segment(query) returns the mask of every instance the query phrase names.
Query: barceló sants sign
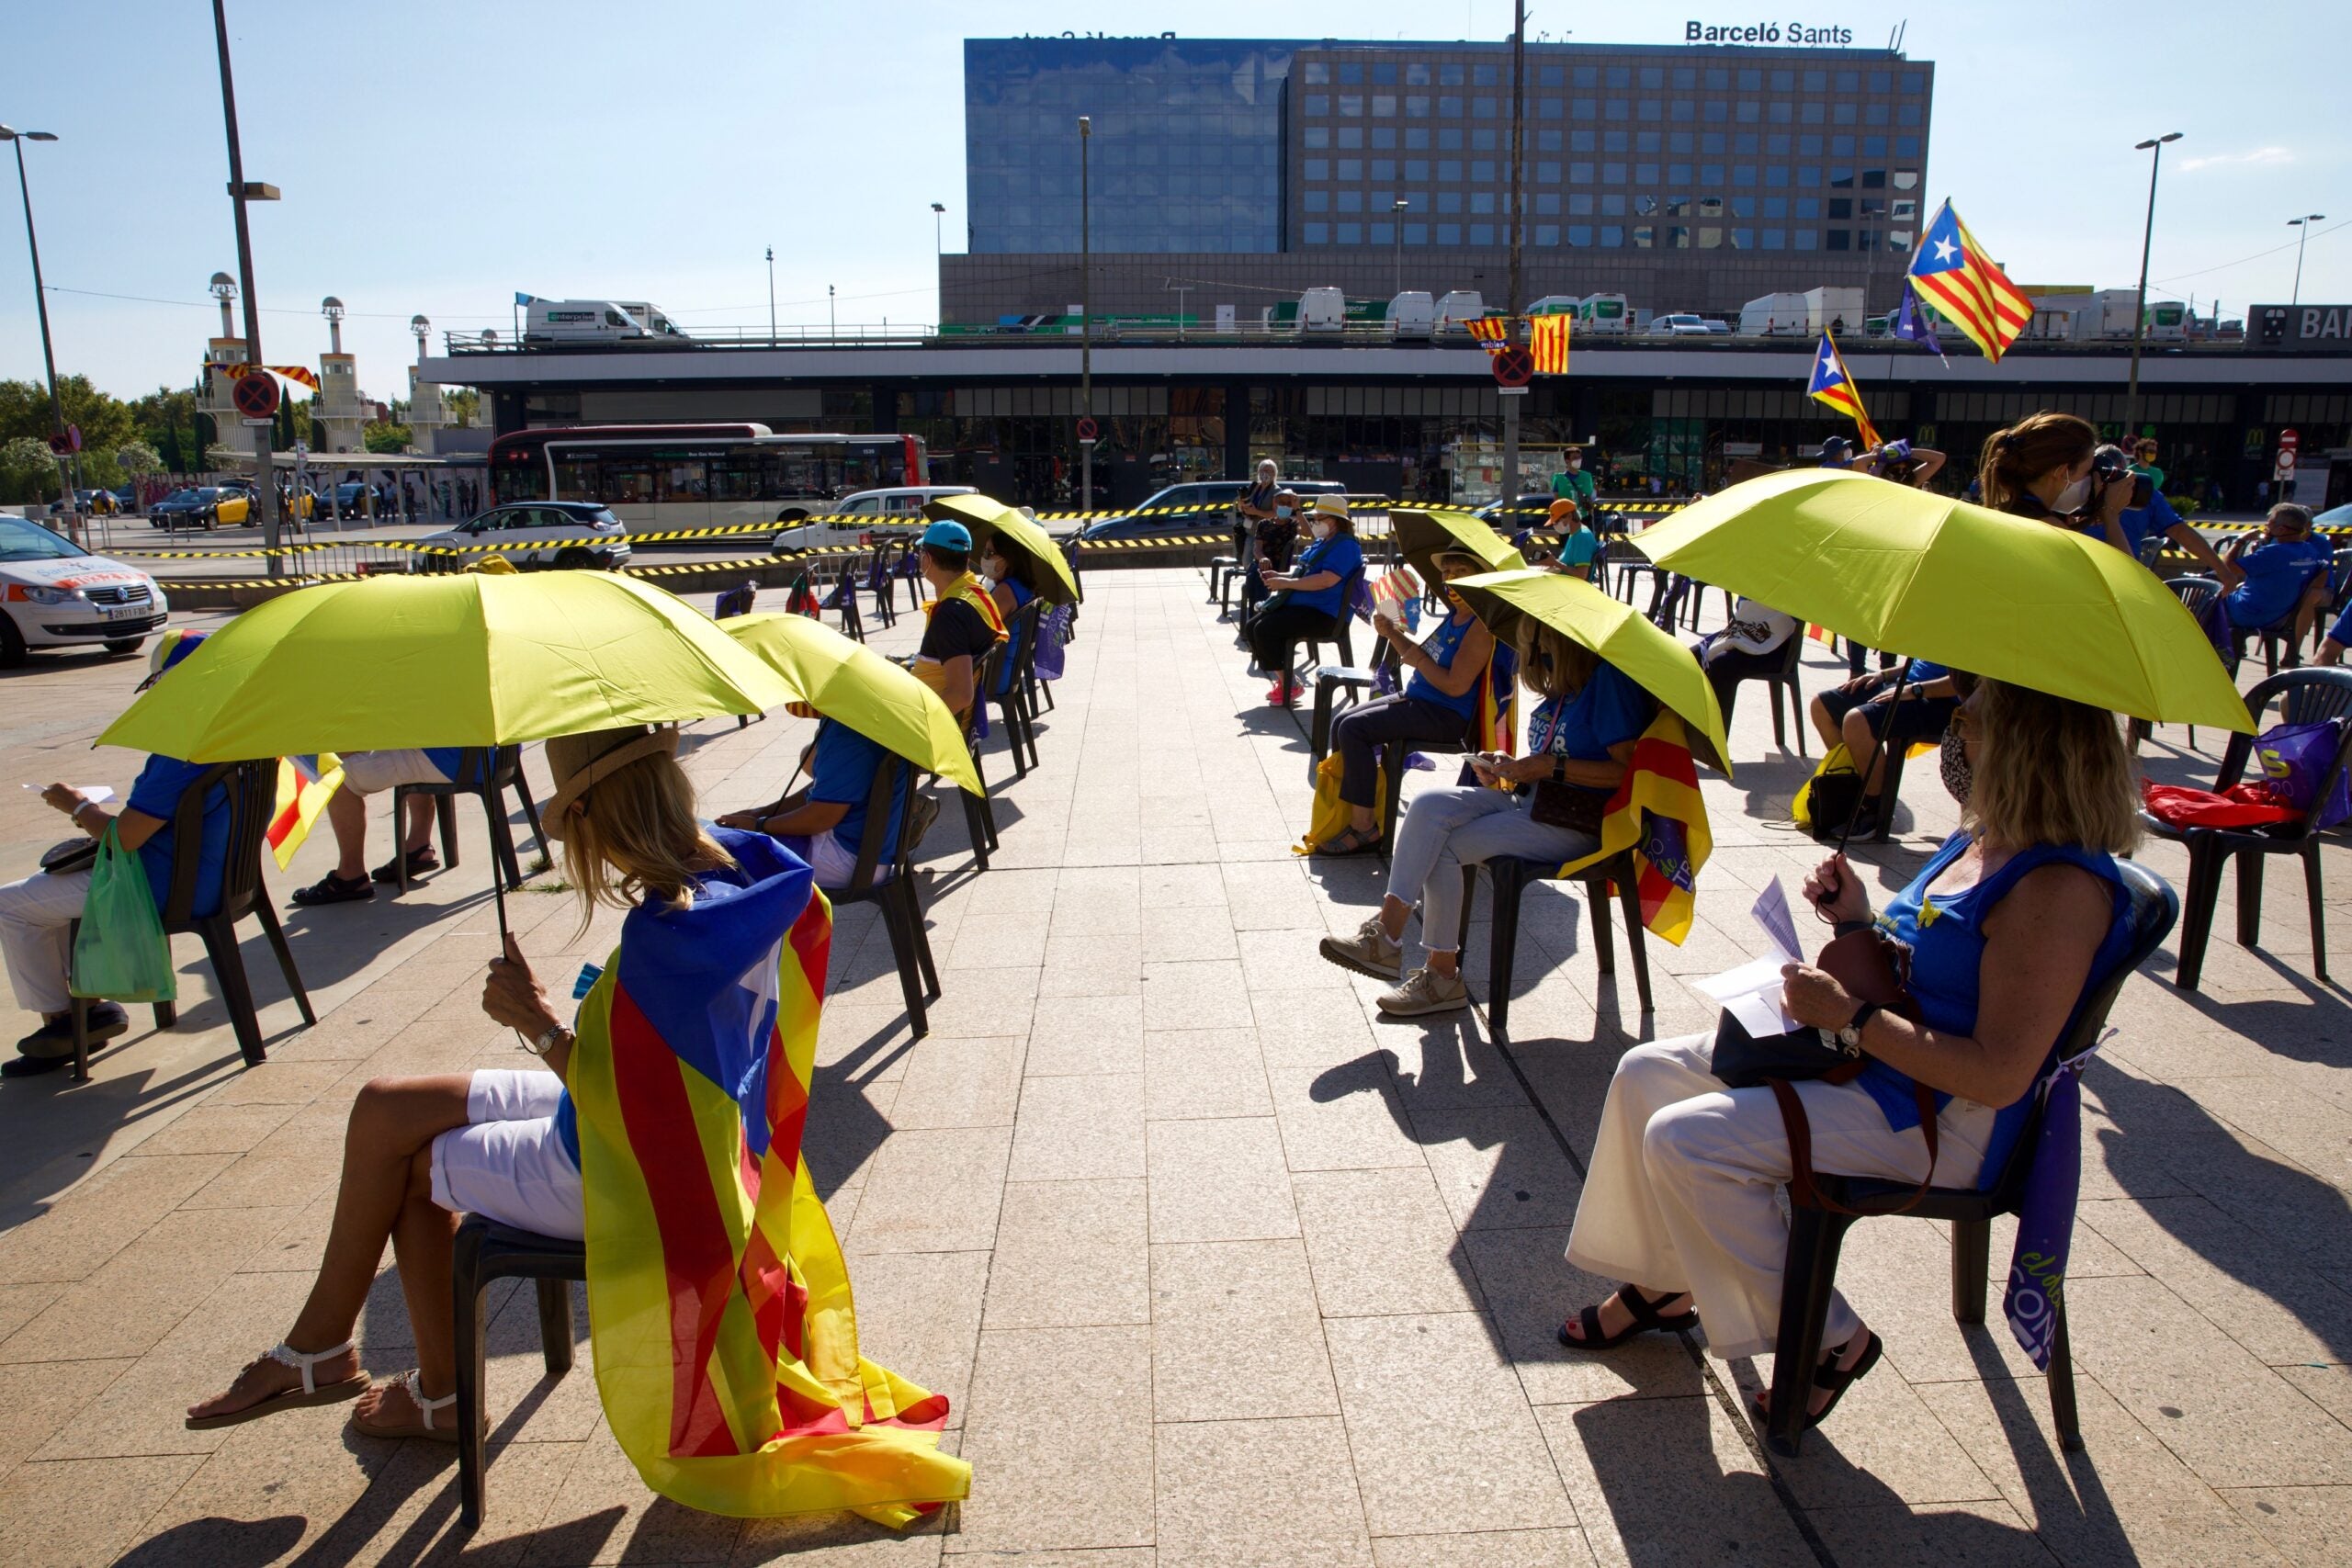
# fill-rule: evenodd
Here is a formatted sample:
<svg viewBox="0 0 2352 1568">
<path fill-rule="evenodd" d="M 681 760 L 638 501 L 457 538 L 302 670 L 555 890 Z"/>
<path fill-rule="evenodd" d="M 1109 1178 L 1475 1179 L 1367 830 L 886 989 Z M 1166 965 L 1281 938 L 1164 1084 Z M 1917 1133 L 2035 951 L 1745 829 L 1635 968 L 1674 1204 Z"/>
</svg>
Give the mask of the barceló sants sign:
<svg viewBox="0 0 2352 1568">
<path fill-rule="evenodd" d="M 1758 22 L 1750 24 L 1721 26 L 1692 20 L 1686 22 L 1685 41 L 1690 43 L 1735 44 L 1782 44 L 1803 46 L 1846 46 L 1853 43 L 1853 30 L 1844 26 L 1810 26 L 1798 22 Z"/>
</svg>

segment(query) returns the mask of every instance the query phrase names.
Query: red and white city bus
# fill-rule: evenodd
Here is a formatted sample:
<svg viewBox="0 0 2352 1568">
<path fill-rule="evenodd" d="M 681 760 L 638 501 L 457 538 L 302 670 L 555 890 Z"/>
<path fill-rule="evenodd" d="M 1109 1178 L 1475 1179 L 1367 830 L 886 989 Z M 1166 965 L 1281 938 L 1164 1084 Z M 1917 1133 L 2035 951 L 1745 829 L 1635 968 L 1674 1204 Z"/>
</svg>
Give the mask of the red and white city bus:
<svg viewBox="0 0 2352 1568">
<path fill-rule="evenodd" d="M 606 505 L 633 531 L 797 521 L 826 513 L 840 497 L 858 490 L 928 484 L 928 457 L 923 439 L 910 434 L 776 434 L 762 423 L 539 427 L 498 436 L 489 453 L 495 502 L 546 500 L 596 502 Z"/>
</svg>

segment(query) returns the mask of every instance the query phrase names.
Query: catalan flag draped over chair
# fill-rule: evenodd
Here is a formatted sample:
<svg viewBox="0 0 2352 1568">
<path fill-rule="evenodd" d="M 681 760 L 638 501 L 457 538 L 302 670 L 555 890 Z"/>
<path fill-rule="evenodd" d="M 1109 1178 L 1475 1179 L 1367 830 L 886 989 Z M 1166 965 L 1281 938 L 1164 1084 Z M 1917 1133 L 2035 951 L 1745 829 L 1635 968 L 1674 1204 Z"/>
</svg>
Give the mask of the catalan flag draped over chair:
<svg viewBox="0 0 2352 1568">
<path fill-rule="evenodd" d="M 285 870 L 325 805 L 343 781 L 342 764 L 336 753 L 328 752 L 279 758 L 275 807 L 265 838 L 280 869 Z"/>
<path fill-rule="evenodd" d="M 1815 352 L 1807 390 L 1808 396 L 1854 419 L 1865 447 L 1876 447 L 1882 443 L 1865 411 L 1858 389 L 1854 385 L 1830 333 L 1825 331 Z"/>
<path fill-rule="evenodd" d="M 1991 260 L 1947 200 L 1925 231 L 1907 271 L 1910 286 L 1980 347 L 1989 360 L 1997 361 L 2031 320 L 2032 305 Z"/>
<path fill-rule="evenodd" d="M 618 949 L 581 1007 L 570 1087 L 579 1115 L 592 1343 L 599 1393 L 615 1437 L 653 1491 L 695 1509 L 742 1517 L 848 1509 L 897 1527 L 968 1492 L 969 1466 L 937 1450 L 949 1404 L 862 1356 L 846 1265 L 801 1153 L 831 933 L 830 909 L 806 866 L 766 837 L 721 831 L 720 840 L 752 880 L 745 888 L 714 886 L 688 910 L 631 910 Z"/>
<path fill-rule="evenodd" d="M 1653 933 L 1679 946 L 1688 936 L 1692 919 L 1696 875 L 1712 852 L 1711 834 L 1684 723 L 1671 709 L 1663 708 L 1637 741 L 1626 774 L 1604 808 L 1600 850 L 1563 867 L 1558 874 L 1564 878 L 1625 851 L 1631 851 L 1644 926 Z"/>
</svg>

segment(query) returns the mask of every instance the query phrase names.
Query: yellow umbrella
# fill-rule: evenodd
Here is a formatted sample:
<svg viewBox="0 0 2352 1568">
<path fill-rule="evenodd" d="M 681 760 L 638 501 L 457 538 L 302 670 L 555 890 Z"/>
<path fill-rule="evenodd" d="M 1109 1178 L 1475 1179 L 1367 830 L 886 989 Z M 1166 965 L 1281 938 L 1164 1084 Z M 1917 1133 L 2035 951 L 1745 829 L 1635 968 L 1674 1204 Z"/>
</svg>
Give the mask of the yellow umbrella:
<svg viewBox="0 0 2352 1568">
<path fill-rule="evenodd" d="M 1426 582 L 1435 583 L 1441 576 L 1432 558 L 1441 551 L 1458 550 L 1477 557 L 1491 573 L 1526 569 L 1529 562 L 1491 526 L 1465 512 L 1442 511 L 1400 511 L 1391 514 L 1391 525 L 1398 551 Z"/>
<path fill-rule="evenodd" d="M 776 674 L 695 609 L 666 592 L 616 574 L 583 571 L 393 576 L 303 588 L 254 606 L 214 633 L 164 682 L 133 702 L 98 740 L 200 762 L 396 748 L 492 747 L 609 728 L 762 712 L 796 695 Z"/>
<path fill-rule="evenodd" d="M 792 689 L 792 698 L 848 727 L 891 752 L 975 794 L 984 793 L 957 721 L 940 698 L 905 669 L 816 620 L 802 615 L 763 613 L 729 617 L 718 626 L 773 670 Z"/>
<path fill-rule="evenodd" d="M 1694 756 L 1730 775 L 1724 725 L 1715 694 L 1692 652 L 1629 606 L 1583 581 L 1532 569 L 1457 579 L 1449 584 L 1499 639 L 1515 642 L 1522 618 L 1531 618 L 1557 630 L 1595 653 L 1686 720 Z"/>
<path fill-rule="evenodd" d="M 1038 563 L 1037 592 L 1051 605 L 1076 603 L 1083 598 L 1079 583 L 1060 548 L 1036 523 L 1017 509 L 978 494 L 942 497 L 926 503 L 925 516 L 959 522 L 972 530 L 976 551 L 991 532 L 1002 536 L 1006 542 Z"/>
<path fill-rule="evenodd" d="M 1638 535 L 1634 543 L 1660 566 L 1742 594 L 1860 642 L 2143 718 L 2251 731 L 2245 705 L 2193 616 L 2160 581 L 2130 556 L 2080 534 L 1849 471 L 1807 468 L 1754 478 L 1699 502 Z"/>
</svg>

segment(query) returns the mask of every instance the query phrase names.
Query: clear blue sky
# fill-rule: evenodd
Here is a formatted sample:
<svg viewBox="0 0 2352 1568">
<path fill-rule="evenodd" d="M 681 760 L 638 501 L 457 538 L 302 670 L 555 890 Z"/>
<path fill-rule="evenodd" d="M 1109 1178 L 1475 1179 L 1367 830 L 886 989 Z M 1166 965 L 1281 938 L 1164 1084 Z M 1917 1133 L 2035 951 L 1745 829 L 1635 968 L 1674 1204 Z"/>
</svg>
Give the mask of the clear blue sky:
<svg viewBox="0 0 2352 1568">
<path fill-rule="evenodd" d="M 653 299 L 688 328 L 766 323 L 765 245 L 775 245 L 780 319 L 821 324 L 831 283 L 843 321 L 933 318 L 933 200 L 947 204 L 947 248 L 959 249 L 964 201 L 960 41 L 967 36 L 1174 27 L 1190 36 L 1504 37 L 1509 0 L 1258 4 L 1194 0 L 1159 11 L 1131 4 L 611 4 L 605 0 L 425 0 L 369 6 L 229 0 L 248 177 L 280 185 L 287 199 L 254 211 L 266 358 L 313 363 L 327 340 L 315 303 L 332 292 L 352 310 L 345 335 L 372 396 L 402 390 L 412 313 L 443 327 L 506 326 L 513 292 Z M 2153 277 L 2227 310 L 2288 296 L 2294 259 L 2287 217 L 2322 210 L 2303 272 L 2304 299 L 2352 301 L 2352 233 L 2324 231 L 2352 220 L 2352 117 L 2339 94 L 2341 9 L 2315 3 L 2219 6 L 2155 1 L 2109 12 L 1984 0 L 1942 7 L 1784 6 L 1808 23 L 1843 22 L 1873 45 L 1910 9 L 1906 52 L 1938 63 L 1928 202 L 1949 197 L 2019 282 L 2130 286 L 2138 264 L 2147 163 L 2132 142 L 2177 129 L 2160 194 Z M 122 396 L 190 380 L 216 319 L 203 291 L 212 271 L 236 269 L 209 9 L 201 0 L 71 0 L 7 7 L 0 121 L 64 137 L 28 150 L 48 283 L 51 299 L 60 366 Z M 1529 29 L 1601 42 L 1678 43 L 1685 15 L 1743 22 L 1779 14 L 1771 7 L 1641 10 L 1537 2 Z M 38 377 L 40 360 L 18 209 L 0 197 L 0 377 Z"/>
</svg>

